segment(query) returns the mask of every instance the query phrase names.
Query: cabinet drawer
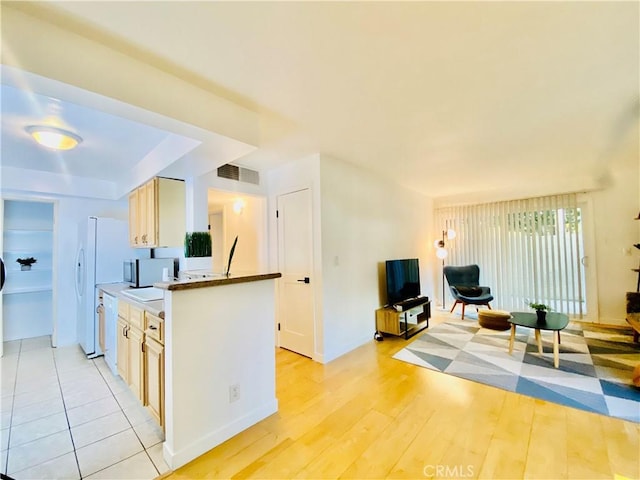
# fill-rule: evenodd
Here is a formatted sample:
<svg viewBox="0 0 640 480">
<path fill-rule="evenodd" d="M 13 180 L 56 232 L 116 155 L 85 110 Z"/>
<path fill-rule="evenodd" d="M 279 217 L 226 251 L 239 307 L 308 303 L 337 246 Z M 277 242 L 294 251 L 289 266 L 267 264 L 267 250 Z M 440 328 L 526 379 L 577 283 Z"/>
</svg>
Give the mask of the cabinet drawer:
<svg viewBox="0 0 640 480">
<path fill-rule="evenodd" d="M 129 315 L 128 320 L 131 326 L 138 328 L 140 331 L 144 330 L 144 311 L 141 309 L 132 305 L 129 305 Z"/>
<path fill-rule="evenodd" d="M 160 318 L 148 312 L 145 312 L 146 321 L 146 325 L 145 334 L 150 337 L 162 344 L 164 344 L 164 321 Z"/>
<path fill-rule="evenodd" d="M 117 303 L 118 315 L 118 316 L 122 318 L 127 319 L 129 315 L 129 304 L 123 300 L 119 299 Z"/>
</svg>

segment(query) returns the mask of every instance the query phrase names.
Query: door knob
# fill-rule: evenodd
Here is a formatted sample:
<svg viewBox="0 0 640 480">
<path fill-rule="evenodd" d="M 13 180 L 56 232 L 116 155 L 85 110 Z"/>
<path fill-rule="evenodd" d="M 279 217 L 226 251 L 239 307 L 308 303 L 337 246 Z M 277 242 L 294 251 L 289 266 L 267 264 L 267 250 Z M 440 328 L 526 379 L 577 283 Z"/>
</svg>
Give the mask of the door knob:
<svg viewBox="0 0 640 480">
<path fill-rule="evenodd" d="M 302 282 L 306 284 L 309 284 L 310 282 L 310 278 L 308 277 L 303 278 L 305 279 L 299 279 L 296 281 L 301 282 Z"/>
</svg>

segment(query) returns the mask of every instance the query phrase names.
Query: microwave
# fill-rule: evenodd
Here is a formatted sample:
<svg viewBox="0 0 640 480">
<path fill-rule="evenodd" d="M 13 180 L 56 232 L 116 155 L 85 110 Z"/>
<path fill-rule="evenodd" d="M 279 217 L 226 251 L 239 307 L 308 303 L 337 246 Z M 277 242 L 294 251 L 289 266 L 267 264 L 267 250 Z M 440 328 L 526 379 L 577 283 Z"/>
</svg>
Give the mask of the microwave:
<svg viewBox="0 0 640 480">
<path fill-rule="evenodd" d="M 123 281 L 134 288 L 139 288 L 152 286 L 155 283 L 163 281 L 163 272 L 166 267 L 170 278 L 176 277 L 176 269 L 177 259 L 171 258 L 146 258 L 144 259 L 137 259 L 125 260 L 123 268 Z"/>
</svg>

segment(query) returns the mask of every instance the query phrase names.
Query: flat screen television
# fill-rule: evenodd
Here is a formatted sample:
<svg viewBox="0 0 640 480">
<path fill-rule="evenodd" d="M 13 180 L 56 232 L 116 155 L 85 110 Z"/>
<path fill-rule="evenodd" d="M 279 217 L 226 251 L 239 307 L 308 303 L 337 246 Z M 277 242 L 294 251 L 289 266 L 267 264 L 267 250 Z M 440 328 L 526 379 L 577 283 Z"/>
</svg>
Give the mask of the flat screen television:
<svg viewBox="0 0 640 480">
<path fill-rule="evenodd" d="M 391 306 L 406 300 L 420 296 L 419 262 L 416 257 L 411 259 L 406 259 L 390 260 L 386 261 L 386 282 L 387 304 Z"/>
</svg>

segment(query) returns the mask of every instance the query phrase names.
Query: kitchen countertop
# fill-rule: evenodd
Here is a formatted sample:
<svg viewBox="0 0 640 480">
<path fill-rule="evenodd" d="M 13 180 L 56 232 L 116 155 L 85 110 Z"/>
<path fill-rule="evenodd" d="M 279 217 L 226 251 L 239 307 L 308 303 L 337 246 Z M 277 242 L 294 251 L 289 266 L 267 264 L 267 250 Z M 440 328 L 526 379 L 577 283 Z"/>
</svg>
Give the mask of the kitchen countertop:
<svg viewBox="0 0 640 480">
<path fill-rule="evenodd" d="M 132 289 L 127 283 L 110 283 L 108 284 L 100 284 L 95 286 L 104 292 L 123 300 L 151 313 L 152 314 L 161 318 L 164 318 L 164 300 L 158 300 L 142 302 L 136 300 L 122 293 L 123 290 Z"/>
<path fill-rule="evenodd" d="M 214 274 L 210 272 L 192 272 L 194 278 L 172 281 L 155 283 L 153 287 L 171 291 L 178 291 L 235 284 L 252 282 L 273 279 L 281 277 L 281 273 L 261 273 L 243 274 L 226 276 L 222 274 Z M 142 302 L 135 299 L 122 293 L 125 290 L 132 289 L 127 283 L 110 283 L 108 284 L 100 284 L 96 286 L 105 292 L 147 311 L 154 315 L 164 319 L 164 300 L 158 300 Z"/>
<path fill-rule="evenodd" d="M 154 287 L 172 291 L 186 290 L 199 288 L 212 287 L 233 284 L 252 282 L 278 278 L 281 277 L 281 273 L 255 273 L 257 274 L 234 275 L 226 276 L 222 274 L 204 274 L 199 278 L 186 279 L 166 282 L 162 282 L 154 283 Z"/>
</svg>

